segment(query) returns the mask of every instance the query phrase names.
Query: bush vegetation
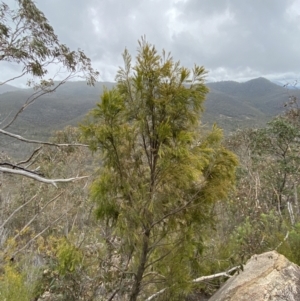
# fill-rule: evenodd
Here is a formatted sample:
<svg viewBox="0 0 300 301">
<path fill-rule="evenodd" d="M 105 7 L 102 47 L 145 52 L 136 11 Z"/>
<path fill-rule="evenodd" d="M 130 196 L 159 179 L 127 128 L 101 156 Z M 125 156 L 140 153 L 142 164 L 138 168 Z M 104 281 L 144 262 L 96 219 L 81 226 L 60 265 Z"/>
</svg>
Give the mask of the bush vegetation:
<svg viewBox="0 0 300 301">
<path fill-rule="evenodd" d="M 300 210 L 298 198 L 299 191 L 300 111 L 295 97 L 288 105 L 286 113 L 273 119 L 264 128 L 239 130 L 224 138 L 222 130 L 215 125 L 210 129 L 200 124 L 203 105 L 208 90 L 204 82 L 205 68 L 196 65 L 191 71 L 164 52 L 160 55 L 152 44 L 143 39 L 139 43 L 138 53 L 134 63 L 128 51 L 124 52 L 124 67 L 118 71 L 116 88 L 104 90 L 100 101 L 79 128 L 70 126 L 54 134 L 49 143 L 34 151 L 27 161 L 19 163 L 5 154 L 1 154 L 1 166 L 9 166 L 11 172 L 1 173 L 0 232 L 0 300 L 69 300 L 99 301 L 104 300 L 188 300 L 198 294 L 210 295 L 225 281 L 225 277 L 203 282 L 192 281 L 200 276 L 211 275 L 243 265 L 252 254 L 276 250 L 295 263 L 300 264 Z M 51 28 L 43 23 L 53 40 L 51 45 L 67 55 L 65 63 L 72 72 L 74 60 L 84 64 L 83 70 L 91 72 L 90 82 L 95 80 L 89 59 L 81 52 L 68 54 L 68 49 L 59 44 Z M 12 174 L 15 169 L 39 176 L 39 180 Z M 42 182 L 47 178 L 71 179 L 75 174 L 78 181 L 50 181 L 51 186 Z M 37 63 L 30 73 L 41 77 L 46 71 Z M 8 38 L 10 29 L 0 23 L 0 37 Z M 42 82 L 37 88 L 46 91 L 52 83 Z M 0 14 L 5 15 L 9 8 L 1 3 Z M 44 16 L 30 5 L 31 10 L 45 22 Z M 54 54 L 43 47 L 46 54 L 40 60 Z M 33 4 L 30 0 L 20 2 L 21 6 Z"/>
</svg>

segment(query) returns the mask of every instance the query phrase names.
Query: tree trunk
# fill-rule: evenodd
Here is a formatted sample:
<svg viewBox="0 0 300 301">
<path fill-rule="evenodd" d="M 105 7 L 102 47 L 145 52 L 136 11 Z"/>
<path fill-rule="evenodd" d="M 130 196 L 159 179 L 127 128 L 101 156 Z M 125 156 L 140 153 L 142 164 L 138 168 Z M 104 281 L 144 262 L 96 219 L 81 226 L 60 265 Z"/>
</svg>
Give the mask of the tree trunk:
<svg viewBox="0 0 300 301">
<path fill-rule="evenodd" d="M 146 230 L 148 231 L 145 231 L 143 239 L 143 245 L 142 252 L 140 258 L 139 264 L 137 272 L 135 276 L 135 280 L 130 297 L 130 301 L 136 301 L 140 292 L 141 287 L 141 283 L 145 270 L 145 268 L 147 260 L 147 256 L 149 251 L 148 246 L 149 246 L 149 242 L 150 230 Z"/>
</svg>

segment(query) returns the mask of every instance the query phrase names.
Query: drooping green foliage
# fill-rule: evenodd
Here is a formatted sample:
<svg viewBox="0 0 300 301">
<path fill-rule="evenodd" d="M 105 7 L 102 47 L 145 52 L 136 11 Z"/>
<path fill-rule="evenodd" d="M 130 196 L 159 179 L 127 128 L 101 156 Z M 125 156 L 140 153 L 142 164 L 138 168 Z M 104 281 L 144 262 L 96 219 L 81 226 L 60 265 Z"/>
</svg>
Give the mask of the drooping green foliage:
<svg viewBox="0 0 300 301">
<path fill-rule="evenodd" d="M 82 131 L 92 150 L 101 152 L 102 159 L 98 177 L 91 186 L 91 197 L 97 204 L 97 217 L 105 221 L 113 230 L 113 235 L 118 238 L 114 246 L 115 252 L 120 255 L 117 264 L 123 272 L 116 282 L 120 290 L 125 284 L 129 300 L 137 300 L 141 295 L 145 296 L 162 287 L 167 287 L 170 292 L 183 292 L 190 287 L 189 282 L 193 276 L 191 263 L 202 248 L 202 228 L 211 222 L 210 207 L 216 200 L 225 198 L 234 181 L 234 172 L 237 161 L 236 157 L 221 145 L 222 131 L 215 126 L 210 133 L 204 134 L 199 120 L 203 107 L 205 96 L 208 91 L 204 84 L 205 69 L 195 65 L 192 71 L 182 66 L 166 53 L 158 54 L 154 46 L 142 39 L 139 44 L 135 65 L 126 49 L 123 55 L 125 67 L 120 69 L 117 75 L 117 87 L 110 91 L 105 91 L 96 107 L 82 127 Z"/>
<path fill-rule="evenodd" d="M 66 45 L 60 43 L 52 27 L 43 13 L 38 9 L 33 1 L 29 0 L 18 0 L 18 9 L 12 9 L 4 2 L 0 2 L 0 61 L 6 61 L 12 63 L 17 63 L 21 65 L 23 70 L 18 77 L 21 77 L 26 74 L 32 75 L 41 79 L 40 85 L 43 89 L 47 89 L 53 85 L 53 80 L 47 80 L 43 78 L 48 72 L 49 65 L 63 65 L 69 73 L 79 72 L 86 77 L 89 84 L 94 84 L 98 73 L 92 68 L 90 59 L 86 56 L 82 50 L 74 51 L 70 50 Z M 9 81 L 14 79 L 6 79 Z"/>
</svg>

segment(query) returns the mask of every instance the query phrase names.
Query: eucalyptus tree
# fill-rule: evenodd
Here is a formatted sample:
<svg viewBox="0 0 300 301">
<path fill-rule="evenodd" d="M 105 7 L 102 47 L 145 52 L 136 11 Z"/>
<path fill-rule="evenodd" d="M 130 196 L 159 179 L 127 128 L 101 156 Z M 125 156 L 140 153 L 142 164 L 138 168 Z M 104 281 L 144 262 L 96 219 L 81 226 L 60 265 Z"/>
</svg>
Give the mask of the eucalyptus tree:
<svg viewBox="0 0 300 301">
<path fill-rule="evenodd" d="M 247 129 L 238 131 L 228 139 L 227 146 L 239 156 L 240 165 L 237 171 L 236 188 L 233 197 L 235 201 L 222 208 L 224 218 L 218 226 L 222 231 L 223 237 L 227 238 L 228 245 L 232 244 L 232 258 L 245 260 L 256 253 L 260 253 L 272 249 L 276 249 L 290 258 L 297 257 L 295 253 L 288 251 L 287 245 L 293 242 L 293 238 L 290 242 L 289 234 L 293 233 L 299 222 L 299 204 L 298 200 L 299 188 L 299 165 L 300 161 L 299 154 L 299 111 L 296 106 L 289 109 L 285 114 L 274 118 L 262 128 L 256 129 Z"/>
<path fill-rule="evenodd" d="M 1 1 L 0 6 L 0 66 L 11 66 L 16 71 L 15 75 L 4 79 L 0 86 L 9 83 L 13 84 L 17 80 L 23 78 L 31 89 L 32 93 L 24 95 L 24 101 L 20 108 L 7 116 L 1 116 L 0 123 L 0 134 L 2 138 L 9 137 L 13 139 L 17 139 L 20 143 L 43 144 L 49 144 L 51 143 L 28 139 L 11 130 L 11 126 L 22 112 L 37 101 L 41 96 L 53 92 L 67 81 L 78 77 L 86 80 L 88 85 L 93 85 L 97 79 L 98 73 L 91 65 L 91 61 L 80 48 L 76 51 L 72 50 L 64 44 L 60 42 L 52 27 L 43 13 L 40 11 L 32 0 L 16 0 L 16 8 L 12 8 L 6 3 Z M 22 159 L 21 163 L 16 163 L 12 160 L 8 158 L 0 158 L 0 171 L 5 173 L 16 174 L 32 178 L 38 181 L 49 183 L 54 185 L 64 179 L 58 179 L 52 180 L 46 179 L 36 171 L 25 167 L 36 157 L 37 152 L 33 152 L 32 155 Z M 49 74 L 49 70 L 54 70 L 55 74 Z"/>
<path fill-rule="evenodd" d="M 81 128 L 86 141 L 92 150 L 101 154 L 98 176 L 91 186 L 91 197 L 97 204 L 97 217 L 105 222 L 107 234 L 106 239 L 107 250 L 111 253 L 103 264 L 110 265 L 114 272 L 114 277 L 107 279 L 105 285 L 111 293 L 110 300 L 115 298 L 128 299 L 132 301 L 147 297 L 151 300 L 163 294 L 171 298 L 186 292 L 191 288 L 191 280 L 197 271 L 197 257 L 203 248 L 202 239 L 203 229 L 212 222 L 211 206 L 216 200 L 225 199 L 234 182 L 235 169 L 237 162 L 236 156 L 222 146 L 222 131 L 215 126 L 208 132 L 204 131 L 200 121 L 204 101 L 208 90 L 204 83 L 206 70 L 196 64 L 192 70 L 182 66 L 164 51 L 159 55 L 155 47 L 143 39 L 139 42 L 138 53 L 134 65 L 128 50 L 123 51 L 124 68 L 120 68 L 116 76 L 117 84 L 115 88 L 104 92 L 96 108 L 91 111 Z"/>
<path fill-rule="evenodd" d="M 295 189 L 297 190 L 299 179 L 299 127 L 286 116 L 278 116 L 268 123 L 265 128 L 253 131 L 251 135 L 251 145 L 253 156 L 253 162 L 257 169 L 260 170 L 261 178 L 260 180 L 264 188 L 264 194 L 263 198 L 269 207 L 269 210 L 273 206 L 278 209 L 279 212 L 286 207 L 289 202 L 293 201 Z M 261 169 L 262 165 L 266 165 L 264 169 Z"/>
<path fill-rule="evenodd" d="M 53 92 L 69 80 L 76 78 L 85 79 L 88 85 L 93 85 L 97 79 L 98 73 L 92 66 L 91 61 L 81 49 L 73 50 L 64 44 L 60 42 L 52 27 L 45 16 L 32 0 L 18 0 L 9 2 L 0 0 L 0 67 L 2 80 L 0 87 L 9 84 L 15 85 L 15 81 L 22 79 L 28 86 L 26 93 L 22 93 L 21 105 L 17 109 L 13 108 L 11 112 L 5 115 L 2 109 L 8 103 L 0 102 L 0 141 L 2 145 L 8 144 L 6 138 L 12 139 L 18 143 L 20 149 L 24 150 L 25 144 L 37 145 L 36 149 L 29 154 L 24 154 L 17 162 L 13 156 L 10 148 L 7 155 L 1 151 L 0 158 L 0 213 L 0 270 L 6 262 L 1 259 L 13 259 L 15 254 L 29 248 L 37 237 L 41 236 L 50 228 L 52 229 L 63 216 L 58 218 L 44 211 L 50 209 L 48 205 L 58 199 L 63 197 L 63 193 L 57 192 L 57 183 L 69 182 L 84 178 L 77 175 L 82 171 L 72 174 L 73 166 L 67 166 L 70 173 L 61 174 L 59 168 L 55 168 L 57 161 L 50 167 L 46 160 L 41 160 L 51 151 L 43 150 L 41 146 L 50 145 L 53 149 L 58 146 L 61 150 L 53 150 L 56 154 L 56 158 L 61 156 L 64 151 L 63 147 L 68 146 L 74 141 L 77 146 L 81 145 L 74 140 L 61 143 L 52 143 L 48 141 L 35 140 L 22 136 L 21 130 L 26 131 L 26 128 L 12 127 L 22 112 L 29 109 L 40 97 Z M 16 244 L 13 251 L 5 252 L 9 246 L 9 241 L 16 241 L 25 229 L 33 232 L 33 238 L 28 238 L 22 247 Z M 56 194 L 54 198 L 48 193 L 51 189 L 40 185 L 34 186 L 40 182 L 54 185 Z M 6 67 L 10 67 L 16 72 L 13 76 L 3 71 Z M 27 184 L 25 177 L 35 179 L 34 183 Z M 46 171 L 49 168 L 55 171 L 49 175 Z M 61 212 L 65 210 L 61 208 L 55 211 Z M 38 233 L 34 233 L 33 229 L 37 229 Z M 50 70 L 56 72 L 51 75 Z M 35 223 L 40 225 L 32 227 Z M 20 230 L 16 235 L 15 230 Z M 62 191 L 65 187 L 59 187 Z M 45 216 L 47 220 L 42 221 Z"/>
</svg>

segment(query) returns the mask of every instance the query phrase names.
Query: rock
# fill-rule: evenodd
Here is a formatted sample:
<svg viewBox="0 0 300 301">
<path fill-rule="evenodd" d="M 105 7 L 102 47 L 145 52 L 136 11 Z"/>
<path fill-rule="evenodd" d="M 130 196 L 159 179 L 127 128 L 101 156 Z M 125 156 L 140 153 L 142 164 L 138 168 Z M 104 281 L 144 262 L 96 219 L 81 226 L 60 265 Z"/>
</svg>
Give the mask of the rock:
<svg viewBox="0 0 300 301">
<path fill-rule="evenodd" d="M 251 257 L 244 267 L 244 271 L 237 273 L 226 282 L 208 301 L 248 301 L 252 300 L 259 301 L 300 301 L 300 267 L 295 264 L 290 262 L 286 258 L 275 251 L 271 251 L 259 255 L 255 255 Z"/>
</svg>

